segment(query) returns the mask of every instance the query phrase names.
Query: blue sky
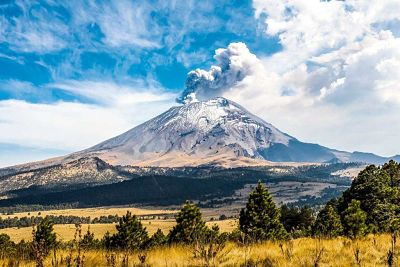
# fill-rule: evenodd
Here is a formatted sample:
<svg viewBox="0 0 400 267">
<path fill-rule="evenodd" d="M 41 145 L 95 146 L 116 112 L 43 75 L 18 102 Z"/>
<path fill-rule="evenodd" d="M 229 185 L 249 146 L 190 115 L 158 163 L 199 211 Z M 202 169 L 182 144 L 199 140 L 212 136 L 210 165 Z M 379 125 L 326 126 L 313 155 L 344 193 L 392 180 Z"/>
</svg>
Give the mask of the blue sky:
<svg viewBox="0 0 400 267">
<path fill-rule="evenodd" d="M 0 166 L 4 166 L 64 154 L 88 147 L 128 129 L 176 104 L 175 99 L 184 91 L 188 72 L 198 68 L 207 73 L 212 65 L 221 66 L 215 50 L 221 48 L 229 63 L 239 57 L 240 67 L 247 66 L 245 76 L 212 93 L 206 88 L 190 89 L 203 98 L 220 95 L 231 98 L 275 125 L 300 139 L 341 149 L 369 151 L 385 155 L 400 153 L 400 146 L 390 146 L 388 141 L 377 143 L 377 134 L 394 140 L 393 128 L 381 126 L 398 122 L 398 117 L 391 115 L 399 110 L 400 98 L 398 88 L 392 86 L 400 76 L 396 70 L 399 58 L 398 30 L 400 9 L 396 1 L 387 0 L 369 6 L 352 1 L 332 3 L 314 1 L 229 1 L 3 1 L 0 5 Z M 243 43 L 241 50 L 233 51 L 236 43 Z M 362 82 L 354 76 L 373 79 Z M 373 109 L 369 108 L 374 98 L 376 103 Z M 367 121 L 372 121 L 379 129 L 372 127 Z"/>
<path fill-rule="evenodd" d="M 178 91 L 183 89 L 187 72 L 194 68 L 207 66 L 212 59 L 215 49 L 227 46 L 230 42 L 240 41 L 245 42 L 254 53 L 269 54 L 281 49 L 275 37 L 269 37 L 263 33 L 265 26 L 255 17 L 251 1 L 220 1 L 217 6 L 211 1 L 182 1 L 182 3 L 168 4 L 164 1 L 150 1 L 143 5 L 140 1 L 116 1 L 112 4 L 107 2 L 97 1 L 85 3 L 80 1 L 61 1 L 57 4 L 52 1 L 40 1 L 36 3 L 12 1 L 2 1 L 0 8 L 3 36 L 0 48 L 1 79 L 23 81 L 38 86 L 68 79 L 78 80 L 87 79 L 97 80 L 107 78 L 114 81 L 123 83 L 132 79 L 152 79 L 168 90 Z M 45 101 L 70 100 L 78 96 L 68 95 L 54 88 L 39 99 L 34 92 L 25 93 L 1 87 L 1 99 L 13 98 L 36 102 Z M 124 17 L 117 14 L 130 9 L 130 13 Z"/>
</svg>

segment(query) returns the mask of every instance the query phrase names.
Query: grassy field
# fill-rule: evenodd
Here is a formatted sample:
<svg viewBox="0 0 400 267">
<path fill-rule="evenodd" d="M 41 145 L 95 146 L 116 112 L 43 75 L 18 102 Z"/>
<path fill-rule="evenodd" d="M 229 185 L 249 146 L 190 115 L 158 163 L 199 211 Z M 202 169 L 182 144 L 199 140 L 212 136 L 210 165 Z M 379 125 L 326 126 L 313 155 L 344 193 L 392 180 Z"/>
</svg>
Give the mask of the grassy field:
<svg viewBox="0 0 400 267">
<path fill-rule="evenodd" d="M 175 220 L 143 220 L 142 223 L 146 228 L 149 234 L 153 234 L 157 229 L 161 229 L 166 235 L 169 231 L 175 224 Z M 12 228 L 0 229 L 0 233 L 4 233 L 10 236 L 13 241 L 18 242 L 23 239 L 26 241 L 31 241 L 32 237 L 32 227 L 24 227 L 22 228 Z M 75 232 L 75 225 L 71 224 L 65 224 L 61 225 L 55 225 L 54 230 L 57 235 L 58 239 L 65 241 L 72 240 Z M 90 224 L 90 231 L 94 233 L 96 239 L 101 239 L 108 230 L 111 234 L 116 232 L 115 224 Z M 230 232 L 237 227 L 237 220 L 224 220 L 222 221 L 207 222 L 207 225 L 217 224 L 223 232 Z M 82 228 L 83 232 L 87 232 L 88 225 L 83 223 Z"/>
<path fill-rule="evenodd" d="M 70 209 L 53 210 L 43 211 L 37 211 L 16 213 L 11 215 L 0 214 L 0 218 L 17 217 L 43 216 L 52 215 L 57 216 L 61 215 L 66 216 L 70 216 L 89 217 L 93 218 L 102 216 L 115 215 L 121 216 L 126 214 L 127 211 L 129 211 L 133 214 L 138 215 L 151 215 L 155 214 L 159 215 L 164 214 L 172 214 L 178 212 L 178 210 L 157 209 L 145 208 L 139 208 L 122 206 L 120 207 L 100 207 L 92 208 Z"/>
<path fill-rule="evenodd" d="M 249 266 L 305 266 L 387 266 L 387 254 L 390 247 L 390 235 L 385 235 L 373 236 L 371 235 L 363 239 L 354 241 L 344 238 L 340 238 L 329 240 L 319 240 L 308 238 L 300 238 L 292 241 L 280 242 L 269 242 L 247 246 L 242 246 L 232 243 L 228 243 L 222 251 L 211 261 L 209 266 L 245 266 L 245 262 Z M 146 252 L 146 265 L 151 266 L 206 266 L 203 258 L 199 257 L 194 257 L 194 251 L 192 246 L 173 246 L 171 247 L 158 248 Z M 84 266 L 107 266 L 106 255 L 106 251 L 84 251 Z M 138 266 L 139 262 L 137 254 L 130 254 L 129 259 L 129 266 Z M 69 251 L 58 251 L 57 256 L 58 259 L 65 258 Z M 122 258 L 122 254 L 115 254 L 117 262 L 115 266 L 120 266 Z M 51 261 L 53 256 L 49 256 L 46 260 L 46 266 L 52 266 Z M 19 266 L 35 266 L 33 262 L 24 262 Z M 0 261 L 0 266 L 8 266 L 7 260 Z M 394 266 L 399 266 L 397 256 Z"/>
</svg>

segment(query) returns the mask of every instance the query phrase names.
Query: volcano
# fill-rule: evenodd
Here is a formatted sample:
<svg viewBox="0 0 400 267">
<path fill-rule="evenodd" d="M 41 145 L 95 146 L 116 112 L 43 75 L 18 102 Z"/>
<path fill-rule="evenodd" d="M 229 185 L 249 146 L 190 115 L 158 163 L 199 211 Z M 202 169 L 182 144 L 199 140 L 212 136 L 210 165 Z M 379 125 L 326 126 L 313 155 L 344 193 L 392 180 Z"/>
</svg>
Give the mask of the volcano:
<svg viewBox="0 0 400 267">
<path fill-rule="evenodd" d="M 237 103 L 221 97 L 201 102 L 194 102 L 174 107 L 154 118 L 135 127 L 124 133 L 85 150 L 74 153 L 67 156 L 34 163 L 30 163 L 17 166 L 17 168 L 27 170 L 39 167 L 46 167 L 56 164 L 64 164 L 84 158 L 98 158 L 110 165 L 118 165 L 164 167 L 174 167 L 210 165 L 218 165 L 226 167 L 273 164 L 277 162 L 308 163 L 322 163 L 355 162 L 381 164 L 392 158 L 381 157 L 371 153 L 339 151 L 316 144 L 302 142 L 292 136 L 281 131 L 274 126 L 248 111 Z M 6 170 L 0 170 L 0 174 Z"/>
<path fill-rule="evenodd" d="M 382 164 L 390 159 L 369 153 L 340 151 L 315 144 L 302 142 L 292 136 L 281 131 L 269 123 L 254 115 L 238 104 L 222 97 L 206 101 L 194 102 L 174 107 L 154 118 L 126 132 L 87 149 L 69 155 L 38 162 L 24 164 L 0 169 L 0 198 L 11 198 L 15 195 L 28 194 L 23 190 L 28 189 L 29 194 L 37 194 L 49 191 L 100 186 L 130 181 L 135 177 L 147 175 L 149 170 L 154 174 L 167 173 L 174 178 L 177 168 L 187 168 L 197 170 L 199 168 L 220 168 L 249 167 L 254 168 L 281 165 L 294 167 L 304 164 L 338 163 L 355 162 Z M 398 160 L 397 156 L 392 158 Z"/>
<path fill-rule="evenodd" d="M 269 123 L 254 115 L 238 104 L 222 97 L 218 97 L 207 101 L 190 103 L 172 108 L 158 116 L 124 133 L 85 150 L 71 155 L 63 160 L 68 160 L 86 157 L 97 157 L 112 165 L 157 166 L 166 167 L 189 166 L 208 164 L 233 165 L 260 165 L 275 162 L 321 163 L 344 162 L 355 162 L 380 163 L 384 162 L 388 159 L 373 154 L 357 152 L 352 153 L 331 149 L 317 144 L 305 143 L 281 131 Z"/>
</svg>

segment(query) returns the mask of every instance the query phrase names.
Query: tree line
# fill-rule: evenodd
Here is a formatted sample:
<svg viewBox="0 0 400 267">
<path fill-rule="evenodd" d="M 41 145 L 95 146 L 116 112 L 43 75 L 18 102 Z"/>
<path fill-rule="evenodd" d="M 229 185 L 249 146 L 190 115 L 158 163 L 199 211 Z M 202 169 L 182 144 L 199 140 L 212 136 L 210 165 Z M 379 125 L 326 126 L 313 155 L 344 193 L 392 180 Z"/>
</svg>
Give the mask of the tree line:
<svg viewBox="0 0 400 267">
<path fill-rule="evenodd" d="M 59 216 L 52 215 L 48 215 L 44 217 L 40 216 L 35 216 L 27 217 L 29 216 L 20 217 L 16 217 L 0 218 L 0 229 L 16 227 L 28 227 L 36 225 L 46 218 L 51 221 L 55 224 L 103 224 L 116 223 L 120 220 L 121 216 L 115 215 L 101 216 L 93 218 L 89 217 L 76 216 L 68 215 L 70 216 L 58 215 Z M 167 219 L 170 215 L 148 215 L 144 216 L 139 216 L 139 220 L 154 219 Z"/>
</svg>

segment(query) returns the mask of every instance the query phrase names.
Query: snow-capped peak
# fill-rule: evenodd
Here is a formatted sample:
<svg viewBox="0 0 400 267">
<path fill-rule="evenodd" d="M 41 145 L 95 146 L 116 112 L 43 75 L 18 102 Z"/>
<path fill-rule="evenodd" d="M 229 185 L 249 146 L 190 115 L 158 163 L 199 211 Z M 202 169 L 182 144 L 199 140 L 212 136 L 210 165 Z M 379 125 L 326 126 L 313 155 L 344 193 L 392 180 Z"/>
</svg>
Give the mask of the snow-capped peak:
<svg viewBox="0 0 400 267">
<path fill-rule="evenodd" d="M 206 157 L 225 154 L 233 156 L 241 156 L 263 159 L 261 152 L 277 142 L 286 145 L 293 138 L 281 132 L 272 125 L 253 115 L 235 102 L 219 97 L 205 101 L 193 102 L 172 108 L 160 115 L 134 128 L 123 134 L 108 140 L 83 152 L 94 153 L 101 158 L 119 164 L 133 164 L 153 158 L 164 157 L 168 154 L 177 154 L 195 157 Z"/>
</svg>

